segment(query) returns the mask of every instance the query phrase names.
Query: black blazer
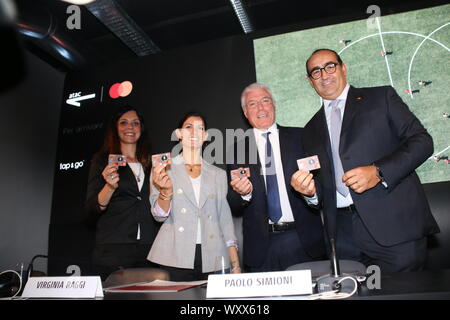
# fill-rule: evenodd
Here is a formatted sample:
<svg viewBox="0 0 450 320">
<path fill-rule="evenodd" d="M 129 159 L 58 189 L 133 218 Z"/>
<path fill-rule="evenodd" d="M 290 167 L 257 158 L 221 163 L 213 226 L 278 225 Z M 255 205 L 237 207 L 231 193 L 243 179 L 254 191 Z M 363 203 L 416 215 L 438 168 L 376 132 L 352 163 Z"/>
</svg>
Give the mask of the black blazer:
<svg viewBox="0 0 450 320">
<path fill-rule="evenodd" d="M 98 202 L 98 194 L 105 184 L 105 182 L 101 174 L 107 164 L 108 158 L 107 154 L 100 155 L 98 154 L 92 158 L 89 174 L 86 202 L 86 212 L 88 220 L 96 223 L 96 244 L 118 244 L 131 243 L 152 244 L 155 237 L 158 231 L 160 224 L 153 219 L 149 199 L 149 169 L 145 173 L 145 177 L 141 192 L 138 188 L 137 182 L 130 166 L 119 167 L 118 173 L 120 174 L 119 186 L 114 192 L 106 211 L 101 211 Z M 136 240 L 138 228 L 138 223 L 140 226 L 140 241 Z"/>
<path fill-rule="evenodd" d="M 257 164 L 250 164 L 249 150 L 257 153 L 257 149 L 253 130 L 248 130 L 248 134 L 244 141 L 239 141 L 234 144 L 233 163 L 227 165 L 228 177 L 230 181 L 230 170 L 242 167 L 249 167 L 251 173 L 250 180 L 253 186 L 252 199 L 248 202 L 243 200 L 241 196 L 230 188 L 227 196 L 233 215 L 243 216 L 243 246 L 244 264 L 253 267 L 261 266 L 266 257 L 269 239 L 266 194 L 264 178 L 261 174 L 261 163 L 257 155 Z M 296 160 L 305 157 L 300 140 L 303 129 L 284 127 L 278 125 L 281 156 L 287 192 L 299 237 L 306 252 L 311 256 L 311 260 L 323 258 L 325 254 L 325 249 L 322 226 L 318 212 L 308 207 L 301 195 L 294 190 L 290 184 L 291 177 L 298 168 Z M 237 159 L 238 155 L 237 150 L 245 145 L 245 159 L 238 163 Z"/>
<path fill-rule="evenodd" d="M 344 172 L 357 167 L 375 164 L 379 167 L 389 187 L 385 188 L 380 184 L 362 194 L 358 194 L 350 190 L 354 203 L 366 227 L 377 242 L 382 245 L 389 246 L 421 238 L 426 235 L 440 231 L 432 215 L 423 189 L 415 170 L 433 153 L 433 140 L 421 123 L 408 108 L 391 86 L 371 88 L 359 88 L 350 87 L 346 103 L 342 126 L 339 150 Z M 323 105 L 304 128 L 303 145 L 309 155 L 318 155 L 322 168 L 315 173 L 315 178 L 319 187 L 318 193 L 328 222 L 330 235 L 335 233 L 336 199 L 334 172 L 329 137 L 324 109 Z"/>
</svg>

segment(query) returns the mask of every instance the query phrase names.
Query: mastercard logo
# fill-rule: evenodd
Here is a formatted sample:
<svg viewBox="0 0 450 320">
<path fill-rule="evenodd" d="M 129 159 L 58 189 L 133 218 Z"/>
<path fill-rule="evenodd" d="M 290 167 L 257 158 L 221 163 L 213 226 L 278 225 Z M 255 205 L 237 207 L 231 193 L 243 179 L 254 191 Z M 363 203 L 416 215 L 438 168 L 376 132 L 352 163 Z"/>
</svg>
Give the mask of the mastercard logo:
<svg viewBox="0 0 450 320">
<path fill-rule="evenodd" d="M 109 94 L 111 98 L 115 99 L 119 97 L 124 97 L 128 96 L 131 92 L 133 88 L 133 84 L 129 81 L 125 81 L 121 83 L 117 83 L 113 84 L 109 90 Z"/>
</svg>

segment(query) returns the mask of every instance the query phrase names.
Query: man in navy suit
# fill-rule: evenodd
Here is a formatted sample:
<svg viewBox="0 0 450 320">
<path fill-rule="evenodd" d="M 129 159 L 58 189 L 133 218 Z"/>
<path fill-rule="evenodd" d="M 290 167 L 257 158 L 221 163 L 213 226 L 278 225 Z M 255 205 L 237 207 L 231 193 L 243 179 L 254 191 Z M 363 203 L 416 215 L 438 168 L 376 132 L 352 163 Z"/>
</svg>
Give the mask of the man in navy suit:
<svg viewBox="0 0 450 320">
<path fill-rule="evenodd" d="M 227 167 L 229 171 L 248 167 L 250 171 L 250 177 L 236 177 L 231 180 L 228 195 L 229 204 L 234 215 L 243 216 L 243 251 L 245 270 L 252 272 L 281 271 L 292 265 L 307 261 L 324 258 L 325 249 L 322 226 L 318 212 L 313 212 L 308 206 L 301 195 L 290 186 L 290 178 L 297 169 L 296 159 L 305 157 L 300 140 L 302 132 L 300 128 L 293 128 L 283 127 L 275 123 L 275 103 L 269 88 L 261 84 L 255 83 L 245 88 L 241 96 L 241 103 L 244 114 L 253 129 L 247 131 L 248 134 L 235 144 L 232 149 L 233 161 Z"/>
<path fill-rule="evenodd" d="M 433 142 L 431 136 L 398 95 L 392 87 L 354 88 L 346 83 L 347 67 L 335 51 L 321 48 L 313 52 L 306 63 L 307 76 L 311 85 L 323 100 L 322 108 L 317 112 L 304 128 L 303 145 L 309 155 L 318 155 L 322 167 L 316 172 L 297 171 L 292 177 L 291 184 L 298 191 L 310 197 L 308 202 L 323 207 L 328 226 L 327 230 L 336 242 L 338 258 L 356 260 L 368 265 L 376 264 L 385 272 L 411 271 L 423 269 L 426 257 L 427 235 L 440 231 L 431 213 L 423 188 L 415 171 L 433 152 Z"/>
</svg>

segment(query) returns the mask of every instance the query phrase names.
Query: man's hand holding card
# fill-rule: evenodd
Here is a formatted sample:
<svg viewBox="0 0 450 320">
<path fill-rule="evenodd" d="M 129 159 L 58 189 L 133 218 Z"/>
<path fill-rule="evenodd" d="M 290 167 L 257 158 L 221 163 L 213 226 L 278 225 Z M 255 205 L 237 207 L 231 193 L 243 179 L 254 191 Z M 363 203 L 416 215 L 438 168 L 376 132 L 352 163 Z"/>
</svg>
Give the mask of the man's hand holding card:
<svg viewBox="0 0 450 320">
<path fill-rule="evenodd" d="M 231 179 L 230 185 L 234 191 L 243 196 L 247 195 L 252 192 L 253 189 L 252 184 L 249 179 L 250 175 L 250 168 L 246 167 L 248 168 L 240 168 L 233 170 L 230 171 Z"/>
<path fill-rule="evenodd" d="M 310 171 L 320 169 L 320 163 L 317 155 L 308 157 L 297 160 L 299 170 L 295 172 L 291 178 L 291 186 L 298 192 L 308 197 L 313 197 L 316 193 L 316 189 L 314 180 L 313 175 Z"/>
</svg>

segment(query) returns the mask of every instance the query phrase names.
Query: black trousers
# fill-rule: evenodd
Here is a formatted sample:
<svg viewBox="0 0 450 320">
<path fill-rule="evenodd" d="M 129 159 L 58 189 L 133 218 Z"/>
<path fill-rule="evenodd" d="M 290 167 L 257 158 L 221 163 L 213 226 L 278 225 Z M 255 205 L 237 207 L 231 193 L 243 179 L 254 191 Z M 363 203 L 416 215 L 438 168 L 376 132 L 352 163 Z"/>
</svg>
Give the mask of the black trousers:
<svg viewBox="0 0 450 320">
<path fill-rule="evenodd" d="M 427 241 L 426 237 L 416 240 L 406 242 L 392 246 L 382 246 L 373 238 L 356 211 L 338 209 L 337 218 L 336 248 L 337 254 L 339 259 L 344 259 L 358 261 L 367 266 L 372 265 L 378 265 L 382 271 L 386 273 L 408 271 L 418 271 L 423 269 L 426 259 L 426 253 Z"/>
<path fill-rule="evenodd" d="M 99 275 L 104 282 L 108 275 L 117 270 L 128 268 L 159 268 L 159 266 L 147 260 L 147 256 L 150 250 L 151 246 L 150 244 L 135 244 L 97 244 L 94 249 L 92 260 L 93 264 L 92 266 L 94 275 Z"/>
<path fill-rule="evenodd" d="M 311 261 L 311 257 L 307 254 L 302 245 L 296 230 L 291 230 L 283 232 L 273 232 L 269 233 L 269 246 L 267 249 L 267 254 L 263 264 L 257 267 L 245 265 L 245 272 L 261 272 L 280 271 L 284 271 L 289 267 L 296 264 L 304 262 Z"/>
<path fill-rule="evenodd" d="M 209 273 L 203 273 L 202 270 L 201 246 L 202 244 L 197 244 L 196 247 L 194 263 L 194 269 L 187 269 L 167 266 L 161 265 L 161 269 L 168 271 L 170 275 L 170 281 L 190 281 L 207 280 Z"/>
</svg>

